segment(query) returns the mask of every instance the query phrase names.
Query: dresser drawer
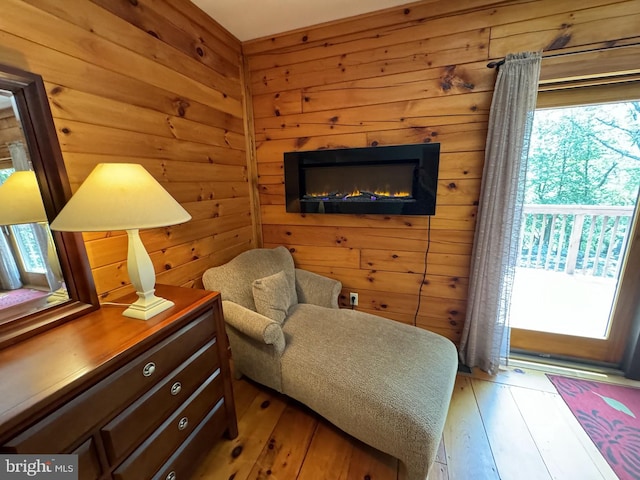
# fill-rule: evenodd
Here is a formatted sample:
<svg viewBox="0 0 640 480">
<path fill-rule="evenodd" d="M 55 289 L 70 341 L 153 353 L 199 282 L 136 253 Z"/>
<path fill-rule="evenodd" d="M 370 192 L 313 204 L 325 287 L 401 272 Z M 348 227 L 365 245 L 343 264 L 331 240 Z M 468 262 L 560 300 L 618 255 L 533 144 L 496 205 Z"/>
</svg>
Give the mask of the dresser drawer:
<svg viewBox="0 0 640 480">
<path fill-rule="evenodd" d="M 199 460 L 209 451 L 201 445 L 212 445 L 212 439 L 216 439 L 221 437 L 225 429 L 225 418 L 226 414 L 225 404 L 216 405 L 216 406 L 186 440 L 164 465 L 160 468 L 152 478 L 152 480 L 188 480 L 195 469 Z"/>
<path fill-rule="evenodd" d="M 94 480 L 99 479 L 101 472 L 100 462 L 96 450 L 93 438 L 92 437 L 71 453 L 77 455 L 78 455 L 78 480 Z"/>
<path fill-rule="evenodd" d="M 218 370 L 170 417 L 121 465 L 114 471 L 113 476 L 114 480 L 138 480 L 151 477 L 157 470 L 169 457 L 174 450 L 179 447 L 213 408 L 220 408 L 224 406 L 222 378 Z"/>
<path fill-rule="evenodd" d="M 156 385 L 147 393 L 100 430 L 110 463 L 115 464 L 121 458 L 135 447 L 159 425 L 203 383 L 211 374 L 219 368 L 217 345 L 215 339 L 208 343 L 177 369 Z"/>
<path fill-rule="evenodd" d="M 133 360 L 125 366 L 92 387 L 43 420 L 14 438 L 5 445 L 7 451 L 17 453 L 65 453 L 71 445 L 116 412 L 126 407 L 130 402 L 153 386 L 159 379 L 168 374 L 184 361 L 215 334 L 215 323 L 211 312 L 207 312 L 157 345 Z"/>
</svg>

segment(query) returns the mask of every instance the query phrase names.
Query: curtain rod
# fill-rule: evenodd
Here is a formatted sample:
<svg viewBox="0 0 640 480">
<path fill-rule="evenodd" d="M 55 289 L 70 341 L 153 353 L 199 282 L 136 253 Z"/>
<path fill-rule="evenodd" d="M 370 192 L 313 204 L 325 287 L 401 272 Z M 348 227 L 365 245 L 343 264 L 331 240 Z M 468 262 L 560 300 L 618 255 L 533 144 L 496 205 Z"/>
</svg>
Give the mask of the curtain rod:
<svg viewBox="0 0 640 480">
<path fill-rule="evenodd" d="M 577 55 L 591 53 L 599 51 L 602 51 L 602 49 L 593 48 L 582 51 L 572 52 L 565 52 L 551 53 L 547 52 L 543 57 L 543 60 L 558 57 Z M 497 69 L 504 64 L 506 59 L 504 57 L 503 59 L 489 62 L 486 66 L 489 68 L 495 68 Z M 619 45 L 608 48 L 607 51 L 628 48 L 633 46 L 630 45 Z"/>
<path fill-rule="evenodd" d="M 493 61 L 487 64 L 487 68 L 496 68 L 497 71 L 501 65 L 502 66 L 505 62 L 505 59 L 504 59 L 497 61 Z"/>
</svg>

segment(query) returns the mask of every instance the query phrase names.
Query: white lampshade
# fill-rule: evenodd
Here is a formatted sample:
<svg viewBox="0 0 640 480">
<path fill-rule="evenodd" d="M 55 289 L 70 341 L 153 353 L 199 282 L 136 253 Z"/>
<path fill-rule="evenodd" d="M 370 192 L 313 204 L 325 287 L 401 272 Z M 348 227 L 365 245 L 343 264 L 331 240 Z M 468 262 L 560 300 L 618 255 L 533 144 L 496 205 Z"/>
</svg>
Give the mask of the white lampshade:
<svg viewBox="0 0 640 480">
<path fill-rule="evenodd" d="M 51 224 L 51 228 L 55 230 L 80 232 L 85 231 L 99 231 L 126 230 L 128 237 L 128 251 L 127 264 L 129 276 L 139 298 L 122 313 L 126 316 L 147 320 L 174 305 L 171 301 L 155 296 L 155 274 L 152 262 L 141 241 L 138 229 L 160 227 L 184 223 L 192 218 L 189 214 L 141 165 L 135 164 L 98 164 Z"/>
<path fill-rule="evenodd" d="M 46 214 L 40 191 L 34 171 L 17 171 L 10 175 L 7 179 L 0 187 L 0 225 L 12 225 L 41 222 L 47 222 Z"/>
<path fill-rule="evenodd" d="M 104 231 L 155 228 L 183 223 L 191 219 L 189 214 L 140 164 L 98 164 L 52 223 L 50 228 L 55 230 L 81 232 L 86 231 Z"/>
</svg>

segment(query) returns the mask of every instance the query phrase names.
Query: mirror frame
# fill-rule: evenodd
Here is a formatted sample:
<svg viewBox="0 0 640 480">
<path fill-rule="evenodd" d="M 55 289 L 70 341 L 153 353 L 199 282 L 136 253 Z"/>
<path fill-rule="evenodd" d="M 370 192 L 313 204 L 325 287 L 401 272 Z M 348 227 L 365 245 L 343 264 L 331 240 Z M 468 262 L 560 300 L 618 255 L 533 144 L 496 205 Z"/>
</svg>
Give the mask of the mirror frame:
<svg viewBox="0 0 640 480">
<path fill-rule="evenodd" d="M 72 194 L 42 76 L 9 66 L 0 64 L 0 89 L 11 91 L 14 95 L 33 168 L 39 184 L 49 224 L 62 209 Z M 61 232 L 52 232 L 69 297 L 67 301 L 11 321 L 0 327 L 0 348 L 10 345 L 67 321 L 99 308 L 99 302 L 83 239 L 81 233 Z"/>
</svg>

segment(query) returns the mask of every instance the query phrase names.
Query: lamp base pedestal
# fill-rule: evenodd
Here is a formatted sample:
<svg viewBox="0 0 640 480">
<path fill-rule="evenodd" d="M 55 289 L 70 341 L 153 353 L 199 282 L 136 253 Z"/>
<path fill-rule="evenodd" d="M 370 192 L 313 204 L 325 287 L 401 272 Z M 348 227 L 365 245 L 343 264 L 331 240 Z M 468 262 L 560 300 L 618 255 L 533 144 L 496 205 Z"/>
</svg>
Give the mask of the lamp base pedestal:
<svg viewBox="0 0 640 480">
<path fill-rule="evenodd" d="M 47 299 L 47 303 L 57 303 L 57 302 L 69 300 L 69 296 L 66 288 L 64 285 L 55 291 L 50 294 Z"/>
<path fill-rule="evenodd" d="M 145 298 L 143 294 L 139 294 L 140 298 L 126 309 L 123 313 L 124 316 L 143 320 L 147 320 L 175 305 L 174 302 L 165 299 L 151 294 L 149 298 Z"/>
<path fill-rule="evenodd" d="M 174 302 L 155 296 L 155 274 L 152 262 L 142 243 L 137 229 L 127 230 L 128 238 L 128 259 L 127 264 L 129 276 L 133 287 L 134 287 L 139 298 L 124 311 L 123 315 L 129 317 L 143 320 L 147 320 L 173 306 Z"/>
</svg>

